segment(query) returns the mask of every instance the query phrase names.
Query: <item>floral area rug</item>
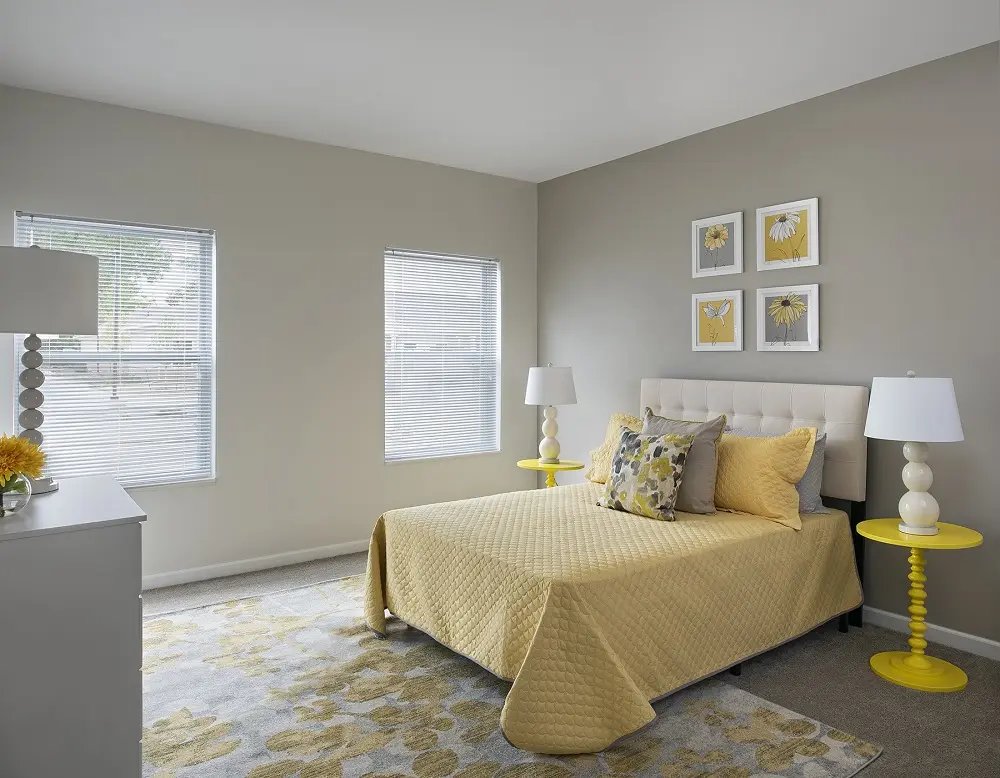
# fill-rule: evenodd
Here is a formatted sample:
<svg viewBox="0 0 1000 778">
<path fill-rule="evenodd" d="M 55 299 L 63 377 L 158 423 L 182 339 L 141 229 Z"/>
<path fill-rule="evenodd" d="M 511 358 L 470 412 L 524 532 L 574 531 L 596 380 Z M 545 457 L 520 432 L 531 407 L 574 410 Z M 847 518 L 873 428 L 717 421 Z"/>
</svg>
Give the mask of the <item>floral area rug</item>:
<svg viewBox="0 0 1000 778">
<path fill-rule="evenodd" d="M 498 723 L 508 684 L 397 620 L 391 620 L 389 638 L 382 641 L 366 630 L 361 617 L 361 576 L 267 595 L 147 618 L 144 622 L 144 694 L 143 777 L 150 778 L 594 778 L 598 776 L 678 778 L 750 778 L 758 776 L 794 776 L 798 778 L 848 778 L 880 754 L 879 747 L 775 705 L 713 678 L 656 703 L 657 720 L 600 754 L 551 757 L 520 751 L 505 742 Z"/>
</svg>

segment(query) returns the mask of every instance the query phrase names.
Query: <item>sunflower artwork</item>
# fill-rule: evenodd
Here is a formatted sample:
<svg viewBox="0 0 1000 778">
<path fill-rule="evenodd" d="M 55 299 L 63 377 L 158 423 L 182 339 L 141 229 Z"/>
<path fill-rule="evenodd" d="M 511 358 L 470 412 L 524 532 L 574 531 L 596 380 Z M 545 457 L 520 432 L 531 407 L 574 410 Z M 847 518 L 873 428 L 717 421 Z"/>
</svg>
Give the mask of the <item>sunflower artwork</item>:
<svg viewBox="0 0 1000 778">
<path fill-rule="evenodd" d="M 769 270 L 784 267 L 812 266 L 818 264 L 818 201 L 814 199 L 782 204 L 758 210 L 758 270 Z"/>
<path fill-rule="evenodd" d="M 818 285 L 799 286 L 758 290 L 758 319 L 759 323 L 758 346 L 759 350 L 818 350 Z"/>
<path fill-rule="evenodd" d="M 773 320 L 774 324 L 783 328 L 781 335 L 775 335 L 771 342 L 776 343 L 780 337 L 782 343 L 787 344 L 792 327 L 801 320 L 807 309 L 807 303 L 797 294 L 791 293 L 772 299 L 768 307 L 768 316 Z"/>
</svg>

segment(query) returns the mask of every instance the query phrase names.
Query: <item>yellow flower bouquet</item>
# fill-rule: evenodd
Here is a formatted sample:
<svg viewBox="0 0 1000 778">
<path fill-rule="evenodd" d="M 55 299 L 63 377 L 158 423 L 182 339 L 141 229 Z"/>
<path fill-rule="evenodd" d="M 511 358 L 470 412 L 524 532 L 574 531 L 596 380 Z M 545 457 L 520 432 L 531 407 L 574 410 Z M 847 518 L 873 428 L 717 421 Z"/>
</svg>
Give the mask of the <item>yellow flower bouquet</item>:
<svg viewBox="0 0 1000 778">
<path fill-rule="evenodd" d="M 31 483 L 29 478 L 40 478 L 45 462 L 45 454 L 39 450 L 38 445 L 20 437 L 0 435 L 0 518 L 16 513 L 26 505 L 31 495 Z"/>
</svg>

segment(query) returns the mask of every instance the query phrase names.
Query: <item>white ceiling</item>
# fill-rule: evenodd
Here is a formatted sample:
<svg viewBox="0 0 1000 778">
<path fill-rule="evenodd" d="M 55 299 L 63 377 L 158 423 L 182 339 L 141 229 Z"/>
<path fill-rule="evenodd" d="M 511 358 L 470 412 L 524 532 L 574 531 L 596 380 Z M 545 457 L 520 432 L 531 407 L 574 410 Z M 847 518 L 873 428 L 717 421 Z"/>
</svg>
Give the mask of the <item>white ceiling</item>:
<svg viewBox="0 0 1000 778">
<path fill-rule="evenodd" d="M 542 181 L 1000 38 L 1000 2 L 989 0 L 0 0 L 0 83 L 58 93 L 286 136 L 421 160 L 532 181 Z"/>
</svg>

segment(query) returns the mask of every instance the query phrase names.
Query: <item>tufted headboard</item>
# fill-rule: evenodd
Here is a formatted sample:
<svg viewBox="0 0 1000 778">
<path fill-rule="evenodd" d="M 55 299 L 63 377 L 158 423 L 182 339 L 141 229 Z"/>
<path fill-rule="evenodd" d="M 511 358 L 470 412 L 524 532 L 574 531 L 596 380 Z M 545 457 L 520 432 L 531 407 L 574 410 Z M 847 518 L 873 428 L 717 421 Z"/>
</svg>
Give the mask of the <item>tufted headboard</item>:
<svg viewBox="0 0 1000 778">
<path fill-rule="evenodd" d="M 641 380 L 640 415 L 648 406 L 659 416 L 702 421 L 726 413 L 729 425 L 737 428 L 782 433 L 798 427 L 811 426 L 828 434 L 822 488 L 823 496 L 861 502 L 866 498 L 867 439 L 863 436 L 870 389 L 863 386 L 825 385 L 646 378 Z"/>
</svg>

